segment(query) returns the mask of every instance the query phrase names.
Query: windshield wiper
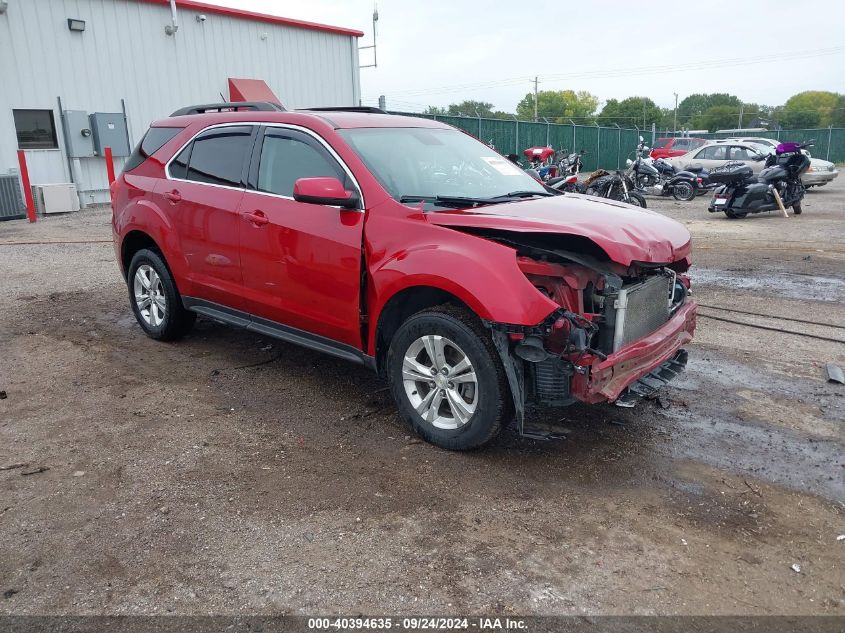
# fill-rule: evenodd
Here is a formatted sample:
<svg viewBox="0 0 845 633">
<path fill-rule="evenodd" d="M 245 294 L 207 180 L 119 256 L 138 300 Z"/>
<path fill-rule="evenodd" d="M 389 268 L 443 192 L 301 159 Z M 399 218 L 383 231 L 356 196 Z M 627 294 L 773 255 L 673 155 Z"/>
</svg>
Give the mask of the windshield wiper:
<svg viewBox="0 0 845 633">
<path fill-rule="evenodd" d="M 428 202 L 453 207 L 470 207 L 494 204 L 498 204 L 521 198 L 532 197 L 536 195 L 547 197 L 555 194 L 542 191 L 525 191 L 516 191 L 497 196 L 485 198 L 478 197 L 448 196 L 444 196 L 404 195 L 400 197 L 399 201 L 403 203 L 414 202 Z"/>
<path fill-rule="evenodd" d="M 439 196 L 411 195 L 403 195 L 398 200 L 403 203 L 414 202 L 428 202 L 445 206 L 460 208 L 466 207 L 470 207 L 488 204 L 495 204 L 503 201 L 503 200 L 492 198 L 479 198 L 455 196 Z"/>
</svg>

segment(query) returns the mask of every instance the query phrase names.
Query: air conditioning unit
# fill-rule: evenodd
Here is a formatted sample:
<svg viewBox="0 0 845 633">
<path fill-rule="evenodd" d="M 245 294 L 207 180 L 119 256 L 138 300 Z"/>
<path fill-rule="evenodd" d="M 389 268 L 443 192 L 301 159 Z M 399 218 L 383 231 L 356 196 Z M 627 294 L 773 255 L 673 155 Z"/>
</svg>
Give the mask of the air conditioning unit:
<svg viewBox="0 0 845 633">
<path fill-rule="evenodd" d="M 25 217 L 25 206 L 22 199 L 21 189 L 17 173 L 11 173 L 9 174 L 0 175 L 0 220 L 20 219 Z"/>
<path fill-rule="evenodd" d="M 36 211 L 40 215 L 56 213 L 63 213 L 79 211 L 80 208 L 79 199 L 77 195 L 76 185 L 71 183 L 61 183 L 57 184 L 51 184 L 33 185 L 32 190 Z"/>
</svg>

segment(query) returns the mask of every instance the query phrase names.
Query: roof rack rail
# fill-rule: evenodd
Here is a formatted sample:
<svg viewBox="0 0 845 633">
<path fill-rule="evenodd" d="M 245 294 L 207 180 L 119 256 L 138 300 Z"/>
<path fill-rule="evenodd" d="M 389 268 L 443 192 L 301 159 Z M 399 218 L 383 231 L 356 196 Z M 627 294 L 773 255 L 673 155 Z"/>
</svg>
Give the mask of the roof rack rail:
<svg viewBox="0 0 845 633">
<path fill-rule="evenodd" d="M 304 108 L 299 110 L 306 111 L 322 111 L 329 112 L 333 111 L 340 112 L 355 112 L 381 114 L 388 114 L 388 112 L 380 108 L 372 106 L 339 106 L 337 107 L 318 107 Z"/>
<path fill-rule="evenodd" d="M 199 114 L 214 111 L 218 112 L 243 110 L 266 111 L 285 111 L 284 107 L 276 103 L 259 101 L 244 101 L 242 102 L 227 102 L 206 104 L 190 106 L 176 110 L 169 116 L 173 117 L 186 115 Z"/>
</svg>

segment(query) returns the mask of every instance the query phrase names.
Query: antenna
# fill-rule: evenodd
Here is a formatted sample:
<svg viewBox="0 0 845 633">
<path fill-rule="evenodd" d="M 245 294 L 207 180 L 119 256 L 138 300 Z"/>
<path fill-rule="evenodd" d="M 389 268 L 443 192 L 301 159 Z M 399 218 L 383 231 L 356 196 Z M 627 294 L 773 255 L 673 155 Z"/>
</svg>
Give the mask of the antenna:
<svg viewBox="0 0 845 633">
<path fill-rule="evenodd" d="M 366 65 L 360 65 L 359 68 L 377 67 L 377 24 L 379 17 L 377 6 L 375 3 L 372 17 L 373 29 L 373 44 L 368 46 L 363 46 L 359 47 L 358 51 L 369 49 L 373 49 L 373 63 Z"/>
</svg>

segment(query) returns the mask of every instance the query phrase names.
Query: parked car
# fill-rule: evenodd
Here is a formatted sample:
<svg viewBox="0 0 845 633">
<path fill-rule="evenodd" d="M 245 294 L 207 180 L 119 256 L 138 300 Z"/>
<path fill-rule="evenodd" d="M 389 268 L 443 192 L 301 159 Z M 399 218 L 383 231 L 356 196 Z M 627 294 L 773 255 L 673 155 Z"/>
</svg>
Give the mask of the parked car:
<svg viewBox="0 0 845 633">
<path fill-rule="evenodd" d="M 131 307 L 142 330 L 155 340 L 175 340 L 187 333 L 198 314 L 267 336 L 302 345 L 375 370 L 387 380 L 401 416 L 427 441 L 447 449 L 470 449 L 484 444 L 515 416 L 525 435 L 543 436 L 524 416 L 526 406 L 614 401 L 626 407 L 682 371 L 696 322 L 696 305 L 688 295 L 691 237 L 681 223 L 616 201 L 552 192 L 511 162 L 468 134 L 439 122 L 359 108 L 287 112 L 265 103 L 187 107 L 151 125 L 111 189 L 115 255 L 127 283 Z"/>
<path fill-rule="evenodd" d="M 671 158 L 670 163 L 677 169 L 688 169 L 692 166 L 699 165 L 706 170 L 711 171 L 728 163 L 739 161 L 744 162 L 752 169 L 755 174 L 760 172 L 765 166 L 765 157 L 769 152 L 764 147 L 749 143 L 713 141 L 682 156 Z"/>
<path fill-rule="evenodd" d="M 838 175 L 838 171 L 835 164 L 829 161 L 813 158 L 808 150 L 802 150 L 802 153 L 811 158 L 809 170 L 801 176 L 801 180 L 805 187 L 809 188 L 823 186 L 834 180 Z M 741 139 L 726 139 L 718 141 L 720 142 L 737 142 L 750 143 L 759 146 L 763 146 L 767 152 L 772 153 L 776 150 L 777 146 L 781 144 L 779 140 L 760 137 L 750 137 Z"/>
<path fill-rule="evenodd" d="M 683 155 L 709 142 L 705 139 L 700 138 L 678 137 L 664 137 L 655 139 L 654 146 L 650 154 L 651 158 L 655 159 L 662 158 L 669 158 Z"/>
</svg>

